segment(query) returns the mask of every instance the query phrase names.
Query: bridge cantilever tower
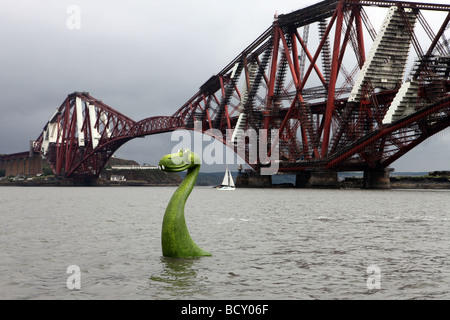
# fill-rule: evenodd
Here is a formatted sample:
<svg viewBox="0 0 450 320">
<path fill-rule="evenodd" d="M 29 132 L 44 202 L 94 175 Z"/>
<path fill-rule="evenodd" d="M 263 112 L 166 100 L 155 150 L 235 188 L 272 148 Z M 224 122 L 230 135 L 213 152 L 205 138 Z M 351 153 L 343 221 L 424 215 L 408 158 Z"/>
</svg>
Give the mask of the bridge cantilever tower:
<svg viewBox="0 0 450 320">
<path fill-rule="evenodd" d="M 50 120 L 34 146 L 51 161 L 56 173 L 71 176 L 97 177 L 109 157 L 124 143 L 135 137 L 171 131 L 181 128 L 204 131 L 216 129 L 223 133 L 222 141 L 237 151 L 237 144 L 245 139 L 245 130 L 278 129 L 279 137 L 265 146 L 269 155 L 276 144 L 279 148 L 279 172 L 298 174 L 316 172 L 356 171 L 381 172 L 397 159 L 429 137 L 450 126 L 450 60 L 449 37 L 450 5 L 380 0 L 327 0 L 294 12 L 276 17 L 272 25 L 219 72 L 206 81 L 195 95 L 171 116 L 149 118 L 136 122 L 85 93 L 70 94 Z M 366 10 L 383 10 L 384 19 L 379 30 L 374 30 Z M 257 172 L 264 164 L 250 161 L 247 153 L 244 157 Z M 225 140 L 227 128 L 234 131 L 230 140 Z M 433 13 L 433 29 L 427 20 L 428 13 Z"/>
<path fill-rule="evenodd" d="M 41 134 L 34 144 L 34 150 L 42 153 L 52 165 L 55 174 L 68 177 L 89 178 L 97 178 L 101 172 L 106 163 L 118 148 L 131 139 L 142 136 L 172 131 L 184 127 L 179 118 L 166 116 L 153 117 L 137 122 L 110 107 L 101 101 L 91 96 L 86 92 L 74 92 L 67 97 L 57 109 L 45 126 Z"/>
</svg>

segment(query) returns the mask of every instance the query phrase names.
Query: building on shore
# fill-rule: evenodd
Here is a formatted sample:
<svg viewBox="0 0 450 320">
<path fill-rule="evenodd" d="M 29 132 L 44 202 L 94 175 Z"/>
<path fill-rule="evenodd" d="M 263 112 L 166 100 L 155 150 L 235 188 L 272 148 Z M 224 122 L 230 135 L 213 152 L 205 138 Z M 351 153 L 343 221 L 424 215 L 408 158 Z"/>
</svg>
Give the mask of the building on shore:
<svg viewBox="0 0 450 320">
<path fill-rule="evenodd" d="M 4 171 L 5 177 L 22 175 L 29 176 L 35 176 L 43 173 L 43 160 L 41 154 L 30 149 L 30 151 L 5 155 L 0 156 L 0 171 Z"/>
</svg>

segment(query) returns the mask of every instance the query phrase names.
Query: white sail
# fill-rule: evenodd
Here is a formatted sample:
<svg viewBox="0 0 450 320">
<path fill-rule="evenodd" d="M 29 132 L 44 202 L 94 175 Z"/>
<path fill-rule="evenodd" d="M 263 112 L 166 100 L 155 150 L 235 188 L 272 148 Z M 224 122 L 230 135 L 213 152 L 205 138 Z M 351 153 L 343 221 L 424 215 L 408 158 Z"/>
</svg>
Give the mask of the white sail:
<svg viewBox="0 0 450 320">
<path fill-rule="evenodd" d="M 234 187 L 235 187 L 235 186 L 231 173 L 231 171 L 229 171 L 229 186 Z"/>
<path fill-rule="evenodd" d="M 226 171 L 221 185 L 225 186 L 229 185 L 229 177 L 228 173 L 229 173 L 228 167 L 227 166 Z"/>
<path fill-rule="evenodd" d="M 228 165 L 221 185 L 217 187 L 216 186 L 217 190 L 235 190 L 235 188 L 236 188 L 232 177 L 231 172 L 228 168 Z"/>
</svg>

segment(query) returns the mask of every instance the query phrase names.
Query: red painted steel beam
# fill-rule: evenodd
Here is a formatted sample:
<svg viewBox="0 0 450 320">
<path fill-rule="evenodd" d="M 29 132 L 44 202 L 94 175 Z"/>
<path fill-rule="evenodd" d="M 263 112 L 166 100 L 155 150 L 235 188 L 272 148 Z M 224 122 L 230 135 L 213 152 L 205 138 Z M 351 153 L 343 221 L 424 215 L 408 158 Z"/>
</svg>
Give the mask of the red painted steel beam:
<svg viewBox="0 0 450 320">
<path fill-rule="evenodd" d="M 329 161 L 326 167 L 328 169 L 333 167 L 337 164 L 347 159 L 353 155 L 361 151 L 368 146 L 374 143 L 378 140 L 385 137 L 399 129 L 404 128 L 417 121 L 423 119 L 432 114 L 435 113 L 444 108 L 450 107 L 450 99 L 446 99 L 429 107 L 424 108 L 411 115 L 404 118 L 375 132 L 373 135 L 369 136 L 365 139 L 340 155 Z"/>
<path fill-rule="evenodd" d="M 287 125 L 291 118 L 294 112 L 297 108 L 298 103 L 302 104 L 304 101 L 301 93 L 298 89 L 301 87 L 300 74 L 300 70 L 299 66 L 298 59 L 292 60 L 287 42 L 282 30 L 283 29 L 278 29 L 279 34 L 279 38 L 281 39 L 285 53 L 292 76 L 293 80 L 297 93 L 284 117 L 279 129 L 280 134 L 282 134 L 283 130 L 287 128 Z M 308 123 L 302 123 L 302 139 L 304 147 L 309 154 L 309 140 L 307 136 L 306 127 L 308 127 Z M 291 37 L 294 41 L 292 44 L 293 49 L 291 54 L 295 57 L 298 57 L 297 49 L 294 34 L 292 34 Z M 279 142 L 277 138 L 273 143 L 270 151 L 267 156 L 271 156 L 272 151 Z M 291 140 L 291 145 L 293 142 Z"/>
<path fill-rule="evenodd" d="M 353 5 L 366 6 L 389 7 L 396 6 L 400 6 L 406 8 L 412 8 L 421 10 L 444 11 L 450 11 L 450 5 L 440 4 L 435 4 L 415 2 L 397 1 L 375 0 L 342 0 L 346 4 Z"/>
<path fill-rule="evenodd" d="M 324 129 L 322 139 L 321 157 L 326 158 L 328 151 L 329 142 L 331 126 L 331 121 L 334 108 L 336 83 L 339 72 L 338 66 L 339 62 L 340 50 L 340 43 L 342 30 L 343 20 L 343 10 L 342 3 L 340 3 L 336 10 L 337 17 L 335 29 L 335 35 L 333 53 L 331 71 L 330 78 L 330 82 L 328 87 L 328 91 L 327 104 L 325 114 Z"/>
<path fill-rule="evenodd" d="M 313 68 L 315 68 L 316 63 L 319 56 L 322 50 L 326 40 L 330 32 L 332 26 L 337 16 L 337 12 L 336 10 L 330 20 L 329 24 L 318 47 L 314 56 L 310 63 L 310 65 L 307 70 L 304 76 L 304 78 L 301 87 L 299 88 L 300 92 L 304 87 L 310 75 Z"/>
<path fill-rule="evenodd" d="M 420 73 L 426 65 L 426 62 L 431 55 L 436 46 L 441 38 L 448 25 L 450 21 L 450 10 L 449 8 L 449 12 L 446 17 L 439 30 L 430 46 L 427 51 L 424 57 L 423 57 L 421 65 L 418 67 L 414 77 L 416 80 Z"/>
<path fill-rule="evenodd" d="M 277 67 L 279 47 L 279 36 L 278 27 L 275 21 L 273 28 L 273 44 L 272 55 L 271 57 L 272 61 L 270 69 L 268 89 L 267 96 L 267 109 L 270 110 L 272 106 L 275 86 L 276 80 Z"/>
<path fill-rule="evenodd" d="M 316 72 L 316 73 L 324 87 L 327 87 L 327 83 L 325 79 L 320 70 L 315 62 L 316 62 L 317 58 L 317 56 L 315 60 L 312 56 L 309 50 L 303 40 L 298 33 L 298 31 L 295 32 L 296 37 L 301 45 L 302 48 L 305 52 L 311 64 L 313 64 L 313 67 Z M 301 79 L 302 83 L 301 87 L 298 89 L 302 90 L 304 86 L 303 83 L 306 83 L 307 77 L 304 76 L 304 79 Z M 313 62 L 314 59 L 314 63 Z"/>
<path fill-rule="evenodd" d="M 433 125 L 433 128 L 428 130 L 427 134 L 423 134 L 418 138 L 417 138 L 405 146 L 401 147 L 399 151 L 392 156 L 388 158 L 382 163 L 383 167 L 387 167 L 418 145 L 433 135 L 449 127 L 450 125 L 450 117 L 447 117 L 444 122 L 444 123 L 437 125 Z"/>
<path fill-rule="evenodd" d="M 358 47 L 359 51 L 359 60 L 358 58 L 360 70 L 363 67 L 365 60 L 366 55 L 365 52 L 364 36 L 362 24 L 361 9 L 357 8 L 359 9 L 354 9 L 357 38 Z"/>
</svg>

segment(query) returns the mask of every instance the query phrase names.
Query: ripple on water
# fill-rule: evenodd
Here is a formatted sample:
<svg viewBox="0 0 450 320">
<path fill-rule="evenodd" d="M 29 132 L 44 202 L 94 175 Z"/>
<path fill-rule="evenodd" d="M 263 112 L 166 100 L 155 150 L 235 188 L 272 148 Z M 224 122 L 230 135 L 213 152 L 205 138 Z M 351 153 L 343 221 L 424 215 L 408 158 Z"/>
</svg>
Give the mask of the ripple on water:
<svg viewBox="0 0 450 320">
<path fill-rule="evenodd" d="M 212 252 L 213 256 L 194 259 L 176 259 L 161 257 L 160 238 L 162 218 L 167 201 L 174 188 L 3 188 L 0 238 L 2 249 L 0 253 L 0 299 L 304 299 L 450 299 L 449 227 L 448 192 L 384 192 L 352 190 L 269 190 L 241 189 L 225 194 L 210 188 L 195 188 L 186 206 L 186 219 L 192 238 L 202 247 Z M 66 285 L 68 265 L 79 265 L 81 272 L 81 290 L 69 290 Z M 377 266 L 380 271 L 380 289 L 368 289 L 368 266 Z M 5 199 L 31 199 L 18 205 Z M 48 201 L 48 194 L 59 194 L 55 201 Z"/>
</svg>

